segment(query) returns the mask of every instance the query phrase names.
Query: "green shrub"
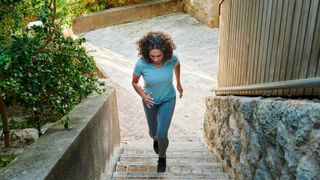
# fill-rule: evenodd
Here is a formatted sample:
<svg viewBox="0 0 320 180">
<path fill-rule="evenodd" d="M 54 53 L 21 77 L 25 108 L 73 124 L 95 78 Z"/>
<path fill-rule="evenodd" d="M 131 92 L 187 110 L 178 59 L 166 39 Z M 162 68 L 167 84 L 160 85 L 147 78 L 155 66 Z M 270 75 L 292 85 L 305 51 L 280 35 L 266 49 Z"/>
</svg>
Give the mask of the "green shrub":
<svg viewBox="0 0 320 180">
<path fill-rule="evenodd" d="M 138 0 L 78 0 L 78 1 L 81 5 L 83 10 L 81 14 L 83 14 L 85 13 L 99 11 L 114 7 L 121 6 L 134 3 L 140 1 Z M 73 0 L 68 0 L 71 1 Z"/>
<path fill-rule="evenodd" d="M 14 155 L 10 155 L 0 154 L 0 169 L 1 169 L 7 165 L 13 160 L 15 159 L 15 156 Z"/>
<path fill-rule="evenodd" d="M 1 29 L 0 36 L 0 94 L 4 99 L 7 105 L 16 105 L 25 107 L 36 112 L 44 120 L 57 115 L 57 118 L 69 111 L 74 105 L 80 102 L 82 98 L 97 90 L 97 80 L 95 76 L 95 67 L 93 58 L 87 54 L 85 49 L 82 45 L 85 40 L 80 38 L 75 40 L 70 37 L 63 36 L 61 28 L 55 22 L 53 9 L 49 2 L 37 1 L 22 1 L 7 5 L 0 4 L 1 15 L 0 24 L 8 24 L 5 28 Z M 26 21 L 32 19 L 40 20 L 44 23 L 43 27 L 34 27 L 30 29 L 26 28 Z M 8 16 L 13 17 L 13 20 L 9 20 Z"/>
</svg>

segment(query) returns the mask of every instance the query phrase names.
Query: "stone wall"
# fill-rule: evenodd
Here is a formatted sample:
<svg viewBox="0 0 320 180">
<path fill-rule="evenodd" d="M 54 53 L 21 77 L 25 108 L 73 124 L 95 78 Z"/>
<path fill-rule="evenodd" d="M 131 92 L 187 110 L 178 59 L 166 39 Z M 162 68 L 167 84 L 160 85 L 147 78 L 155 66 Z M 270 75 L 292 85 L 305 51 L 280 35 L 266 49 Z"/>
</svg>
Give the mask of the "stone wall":
<svg viewBox="0 0 320 180">
<path fill-rule="evenodd" d="M 278 98 L 265 98 L 259 97 L 255 98 L 228 96 L 206 97 L 206 108 L 204 127 L 204 134 L 206 142 L 210 150 L 219 154 L 221 159 L 224 163 L 225 168 L 237 179 L 315 179 L 320 178 L 320 102 L 318 99 L 310 100 L 298 100 Z"/>
<path fill-rule="evenodd" d="M 218 28 L 219 26 L 219 0 L 183 0 L 183 12 L 189 14 L 198 20 L 206 24 L 210 27 Z"/>
<path fill-rule="evenodd" d="M 68 115 L 70 122 L 71 129 L 65 130 L 63 121 L 48 129 L 43 136 L 33 144 L 11 164 L 1 171 L 0 176 L 0 180 L 18 180 L 25 179 L 36 180 L 79 179 L 87 180 L 96 179 L 110 179 L 117 159 L 120 153 L 120 133 L 117 109 L 116 97 L 114 89 L 109 88 L 105 95 L 89 97 L 85 99 L 71 111 Z"/>
</svg>

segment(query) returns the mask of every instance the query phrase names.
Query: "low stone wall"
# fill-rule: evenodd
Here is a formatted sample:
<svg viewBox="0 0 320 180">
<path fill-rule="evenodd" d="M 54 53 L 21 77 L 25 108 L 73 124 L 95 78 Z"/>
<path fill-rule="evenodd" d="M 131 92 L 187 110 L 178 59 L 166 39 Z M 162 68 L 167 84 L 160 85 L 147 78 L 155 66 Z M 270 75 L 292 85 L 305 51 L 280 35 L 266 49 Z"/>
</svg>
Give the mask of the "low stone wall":
<svg viewBox="0 0 320 180">
<path fill-rule="evenodd" d="M 103 11 L 89 14 L 80 16 L 76 18 L 72 26 L 73 33 L 75 34 L 89 31 L 109 26 L 125 23 L 136 21 L 153 17 L 157 16 L 166 15 L 171 13 L 180 12 L 182 11 L 182 3 L 178 0 L 157 0 L 149 2 L 133 5 L 129 5 L 127 6 L 108 9 Z"/>
<path fill-rule="evenodd" d="M 206 24 L 210 27 L 218 28 L 219 26 L 219 0 L 183 0 L 183 12 L 186 12 L 184 13 L 189 14 L 198 20 Z"/>
<path fill-rule="evenodd" d="M 50 180 L 65 179 L 81 179 L 85 180 L 100 179 L 110 179 L 114 165 L 120 153 L 120 134 L 116 98 L 114 89 L 109 88 L 105 95 L 86 98 L 68 114 L 71 126 L 69 130 L 64 129 L 64 125 L 63 121 L 48 129 L 45 134 L 13 162 L 7 167 L 0 172 L 0 180 L 17 180 L 26 179 L 39 180 L 46 179 Z"/>
<path fill-rule="evenodd" d="M 237 179 L 318 179 L 320 176 L 320 101 L 316 99 L 314 100 L 294 100 L 279 98 L 265 98 L 259 97 L 255 98 L 228 96 L 223 97 L 206 97 L 206 104 L 207 109 L 205 114 L 204 131 L 205 140 L 210 150 L 219 154 L 221 159 L 224 163 L 225 168 Z"/>
</svg>

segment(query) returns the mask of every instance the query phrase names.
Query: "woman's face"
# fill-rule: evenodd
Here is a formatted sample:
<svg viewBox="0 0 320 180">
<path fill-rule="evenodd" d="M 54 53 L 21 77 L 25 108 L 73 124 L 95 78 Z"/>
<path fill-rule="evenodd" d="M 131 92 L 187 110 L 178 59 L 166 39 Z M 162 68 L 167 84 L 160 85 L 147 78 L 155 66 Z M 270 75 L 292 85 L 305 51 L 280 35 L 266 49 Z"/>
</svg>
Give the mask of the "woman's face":
<svg viewBox="0 0 320 180">
<path fill-rule="evenodd" d="M 163 59 L 163 52 L 161 50 L 157 49 L 152 49 L 151 51 L 150 49 L 149 55 L 150 59 L 156 64 L 161 64 Z"/>
</svg>

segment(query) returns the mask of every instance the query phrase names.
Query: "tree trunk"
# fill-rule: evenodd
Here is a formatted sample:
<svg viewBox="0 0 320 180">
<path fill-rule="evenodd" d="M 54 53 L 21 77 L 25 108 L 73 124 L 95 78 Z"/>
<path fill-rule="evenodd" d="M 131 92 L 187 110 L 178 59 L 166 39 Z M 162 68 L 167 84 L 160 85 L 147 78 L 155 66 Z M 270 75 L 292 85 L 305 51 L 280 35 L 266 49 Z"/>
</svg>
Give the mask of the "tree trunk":
<svg viewBox="0 0 320 180">
<path fill-rule="evenodd" d="M 10 134 L 8 118 L 6 110 L 5 104 L 3 100 L 3 97 L 0 96 L 0 112 L 3 124 L 3 131 L 5 142 L 5 147 L 10 147 Z"/>
</svg>

